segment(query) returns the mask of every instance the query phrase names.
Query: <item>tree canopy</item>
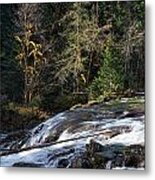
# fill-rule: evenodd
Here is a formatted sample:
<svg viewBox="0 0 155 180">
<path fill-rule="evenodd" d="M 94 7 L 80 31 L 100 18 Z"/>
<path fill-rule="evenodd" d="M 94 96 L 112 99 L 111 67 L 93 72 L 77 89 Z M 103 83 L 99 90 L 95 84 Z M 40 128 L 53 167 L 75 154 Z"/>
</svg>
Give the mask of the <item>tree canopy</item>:
<svg viewBox="0 0 155 180">
<path fill-rule="evenodd" d="M 145 47 L 144 43 L 145 29 L 145 2 L 142 0 L 137 1 L 79 2 L 23 4 L 1 4 L 1 17 L 0 21 L 1 31 L 1 48 L 0 52 L 1 62 L 1 96 L 6 96 L 10 102 L 17 102 L 25 105 L 34 104 L 46 110 L 51 110 L 55 109 L 62 110 L 62 106 L 67 108 L 79 102 L 85 102 L 91 99 L 95 99 L 101 96 L 104 98 L 109 97 L 114 93 L 118 94 L 128 90 L 137 91 L 144 91 L 145 75 Z"/>
</svg>

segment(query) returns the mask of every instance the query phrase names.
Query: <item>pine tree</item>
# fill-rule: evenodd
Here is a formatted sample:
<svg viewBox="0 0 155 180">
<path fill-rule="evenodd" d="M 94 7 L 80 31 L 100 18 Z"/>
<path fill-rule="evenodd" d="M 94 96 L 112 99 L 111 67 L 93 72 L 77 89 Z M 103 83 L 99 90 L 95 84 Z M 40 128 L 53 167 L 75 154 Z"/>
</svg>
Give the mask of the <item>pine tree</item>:
<svg viewBox="0 0 155 180">
<path fill-rule="evenodd" d="M 13 37 L 13 33 L 15 32 L 16 28 L 16 27 L 14 23 L 14 12 L 16 9 L 16 5 L 14 4 L 1 4 L 0 7 L 0 80 L 0 85 L 1 95 L 2 95 L 6 96 L 9 101 L 17 102 L 21 102 L 23 94 L 22 95 L 23 87 L 23 78 L 17 62 L 14 59 L 16 51 L 16 43 Z"/>
<path fill-rule="evenodd" d="M 73 3 L 73 7 L 68 13 L 60 22 L 66 25 L 67 25 L 66 29 L 62 34 L 63 38 L 66 39 L 66 47 L 60 57 L 60 61 L 56 62 L 58 63 L 58 73 L 56 73 L 56 77 L 60 79 L 63 84 L 67 79 L 72 77 L 73 82 L 72 80 L 73 91 L 76 92 L 80 91 L 80 84 L 82 83 L 86 83 L 87 79 L 86 78 L 86 70 L 84 65 L 88 63 L 89 61 L 89 55 L 94 45 L 94 42 L 98 33 L 98 29 L 96 23 L 95 25 L 94 20 L 93 18 L 88 16 L 88 12 L 86 8 L 84 3 L 78 2 L 80 3 Z"/>
</svg>

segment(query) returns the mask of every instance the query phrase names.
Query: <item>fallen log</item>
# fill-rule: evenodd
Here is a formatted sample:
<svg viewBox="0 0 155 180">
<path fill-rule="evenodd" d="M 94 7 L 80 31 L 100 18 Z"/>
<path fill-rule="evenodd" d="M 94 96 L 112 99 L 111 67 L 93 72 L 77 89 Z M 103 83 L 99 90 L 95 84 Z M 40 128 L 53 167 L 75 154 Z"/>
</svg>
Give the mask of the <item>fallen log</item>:
<svg viewBox="0 0 155 180">
<path fill-rule="evenodd" d="M 104 131 L 103 129 L 99 131 L 98 132 L 91 135 L 83 136 L 75 138 L 68 139 L 54 142 L 41 144 L 42 145 L 37 145 L 33 146 L 20 149 L 10 150 L 10 152 L 7 148 L 7 152 L 0 152 L 0 156 L 2 157 L 3 156 L 14 154 L 19 153 L 21 152 L 30 150 L 35 149 L 47 147 L 59 144 L 66 142 L 74 141 L 87 138 L 91 137 L 100 136 L 98 135 L 103 135 L 105 136 L 105 140 L 106 140 L 115 136 L 121 133 L 118 131 L 108 131 L 102 132 Z"/>
</svg>

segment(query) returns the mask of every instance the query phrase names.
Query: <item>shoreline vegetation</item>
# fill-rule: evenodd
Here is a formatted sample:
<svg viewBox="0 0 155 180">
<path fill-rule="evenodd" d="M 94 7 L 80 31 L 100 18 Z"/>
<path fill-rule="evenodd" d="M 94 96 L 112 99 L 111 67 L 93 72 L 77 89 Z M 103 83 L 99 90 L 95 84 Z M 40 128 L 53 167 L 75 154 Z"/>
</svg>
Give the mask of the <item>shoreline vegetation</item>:
<svg viewBox="0 0 155 180">
<path fill-rule="evenodd" d="M 144 103 L 146 102 L 141 102 L 141 98 L 144 97 L 144 92 L 135 93 L 135 96 L 132 91 L 132 94 L 130 93 L 118 96 L 108 97 L 108 99 L 104 100 L 101 97 L 95 100 L 91 100 L 84 104 L 74 102 L 75 104 L 69 107 L 68 104 L 65 108 L 64 104 L 61 110 L 61 105 L 59 110 L 56 110 L 55 113 L 53 108 L 53 112 L 47 112 L 43 111 L 36 107 L 28 107 L 12 104 L 12 103 L 5 106 L 1 109 L 1 127 L 0 131 L 3 132 L 10 132 L 8 133 L 19 131 L 31 129 L 37 125 L 60 112 L 67 110 L 73 110 L 79 108 L 89 108 L 92 106 L 101 104 L 105 104 L 105 110 L 110 110 L 113 108 L 118 108 L 118 112 L 119 111 L 121 99 L 127 99 L 125 100 L 127 104 L 121 105 L 125 112 L 126 111 L 133 111 L 131 110 L 140 111 L 145 111 L 144 108 Z M 65 102 L 66 105 L 68 103 L 70 106 L 73 102 Z"/>
</svg>

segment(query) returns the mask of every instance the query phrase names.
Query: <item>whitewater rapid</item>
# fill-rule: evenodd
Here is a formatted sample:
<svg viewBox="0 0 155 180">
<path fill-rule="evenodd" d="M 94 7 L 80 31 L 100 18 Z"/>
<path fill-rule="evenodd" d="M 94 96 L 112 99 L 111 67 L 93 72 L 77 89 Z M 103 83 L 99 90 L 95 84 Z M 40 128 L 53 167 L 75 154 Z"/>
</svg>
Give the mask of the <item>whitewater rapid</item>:
<svg viewBox="0 0 155 180">
<path fill-rule="evenodd" d="M 106 118 L 101 114 L 97 114 L 92 112 L 89 120 L 82 119 L 82 110 L 80 113 L 76 114 L 76 112 L 64 112 L 57 115 L 47 120 L 31 130 L 30 134 L 31 134 L 27 140 L 21 148 L 32 147 L 30 150 L 25 151 L 4 156 L 1 156 L 1 166 L 13 166 L 17 163 L 28 163 L 37 165 L 40 167 L 58 167 L 61 161 L 65 159 L 67 164 L 65 168 L 69 167 L 72 162 L 86 151 L 86 145 L 89 144 L 92 139 L 99 143 L 103 146 L 107 145 L 120 144 L 124 146 L 137 145 L 144 145 L 144 116 L 137 117 L 131 118 L 124 118 L 120 119 L 116 118 Z M 53 137 L 57 137 L 52 141 L 56 142 L 60 142 L 60 143 L 45 147 L 33 149 L 33 147 L 44 143 L 49 142 L 50 139 L 53 139 Z M 78 114 L 80 118 L 75 118 Z M 89 112 L 85 114 L 85 116 L 90 113 Z M 81 113 L 81 119 L 80 117 Z"/>
</svg>

